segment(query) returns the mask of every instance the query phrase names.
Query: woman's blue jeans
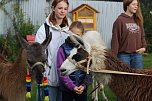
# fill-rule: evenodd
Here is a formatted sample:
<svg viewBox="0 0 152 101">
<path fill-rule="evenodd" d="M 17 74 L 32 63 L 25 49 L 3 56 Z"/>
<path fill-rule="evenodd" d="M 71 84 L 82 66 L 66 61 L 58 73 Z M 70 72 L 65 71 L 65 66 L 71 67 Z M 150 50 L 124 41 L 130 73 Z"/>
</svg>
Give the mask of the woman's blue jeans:
<svg viewBox="0 0 152 101">
<path fill-rule="evenodd" d="M 143 67 L 143 59 L 142 54 L 138 53 L 118 53 L 118 58 L 124 62 L 130 65 L 132 69 L 133 68 L 138 69 L 142 69 Z"/>
</svg>

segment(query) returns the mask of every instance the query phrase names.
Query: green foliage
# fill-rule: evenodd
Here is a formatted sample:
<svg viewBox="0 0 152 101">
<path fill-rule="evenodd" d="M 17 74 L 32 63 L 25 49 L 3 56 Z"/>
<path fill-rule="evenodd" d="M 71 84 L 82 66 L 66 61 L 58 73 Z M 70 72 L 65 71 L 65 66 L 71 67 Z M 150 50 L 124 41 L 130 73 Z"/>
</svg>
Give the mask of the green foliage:
<svg viewBox="0 0 152 101">
<path fill-rule="evenodd" d="M 152 53 L 152 33 L 150 34 L 147 33 L 146 35 L 147 45 L 146 51 L 149 53 Z"/>
<path fill-rule="evenodd" d="M 3 47 L 3 43 L 5 43 L 4 36 L 2 35 L 0 35 L 0 48 Z"/>
<path fill-rule="evenodd" d="M 145 55 L 143 59 L 145 69 L 146 68 L 152 68 L 152 61 L 151 63 L 152 59 L 152 53 L 148 53 L 150 54 Z"/>
<path fill-rule="evenodd" d="M 8 54 L 9 53 L 8 49 L 9 51 L 9 47 L 5 44 L 7 44 L 6 39 L 7 38 L 3 35 L 0 35 L 0 51 L 2 55 Z"/>
<path fill-rule="evenodd" d="M 34 32 L 35 28 L 35 27 L 32 23 L 30 19 L 26 20 L 24 18 L 24 13 L 22 9 L 20 8 L 19 4 L 14 4 L 13 6 L 13 10 L 14 14 L 13 17 L 17 18 L 15 20 L 15 22 L 18 28 L 19 34 L 21 34 L 21 36 L 25 38 L 27 34 L 32 34 Z M 19 43 L 17 37 L 15 32 L 15 35 L 12 37 L 9 38 L 12 39 L 13 38 L 15 40 L 12 40 L 14 44 L 12 44 L 12 49 L 14 50 L 13 55 L 9 58 L 12 60 L 16 57 L 19 50 L 18 51 L 19 47 Z M 12 42 L 8 43 L 11 45 Z"/>
<path fill-rule="evenodd" d="M 144 28 L 146 33 L 151 33 L 152 35 L 152 29 L 151 31 L 152 27 L 152 19 L 151 21 L 152 17 L 152 14 L 151 13 L 152 9 L 148 7 L 146 7 L 143 3 L 141 6 L 142 10 L 142 12 L 144 19 Z"/>
<path fill-rule="evenodd" d="M 24 38 L 27 34 L 32 34 L 34 32 L 35 28 L 30 19 L 27 20 L 27 22 L 24 18 L 24 14 L 23 11 L 20 7 L 19 4 L 15 4 L 13 7 L 14 11 L 14 17 L 17 18 L 16 21 L 17 24 L 16 25 L 18 26 L 19 32 Z"/>
<path fill-rule="evenodd" d="M 152 53 L 152 44 L 147 44 L 147 49 L 145 50 L 149 53 Z"/>
<path fill-rule="evenodd" d="M 7 40 L 7 44 L 10 48 L 11 52 L 11 54 L 8 54 L 8 59 L 11 61 L 15 61 L 17 55 L 19 50 L 19 43 L 17 39 L 17 36 L 12 34 L 10 30 L 9 29 L 8 33 L 7 37 L 8 36 Z"/>
<path fill-rule="evenodd" d="M 33 33 L 35 29 L 31 21 L 30 22 L 30 18 L 27 22 L 24 22 L 19 25 L 20 29 L 19 27 L 19 34 L 20 32 L 23 37 L 24 37 L 28 34 L 32 34 Z"/>
<path fill-rule="evenodd" d="M 8 30 L 6 35 L 5 36 L 3 35 L 0 36 L 0 44 L 1 48 L 0 46 L 0 53 L 5 57 L 9 59 L 7 60 L 14 61 L 16 58 L 19 47 L 17 46 L 19 46 L 18 44 L 17 37 L 16 36 L 12 34 L 10 30 Z"/>
<path fill-rule="evenodd" d="M 11 61 L 14 61 L 15 60 L 19 50 L 19 43 L 17 38 L 16 33 L 13 32 L 15 31 L 9 30 L 12 28 L 8 29 L 7 34 L 4 36 L 5 35 L 1 36 L 0 37 L 0 53 L 4 56 Z M 35 27 L 30 20 L 31 19 L 25 20 L 24 16 L 24 12 L 23 11 L 20 7 L 18 3 L 16 5 L 15 3 L 12 7 L 13 13 L 13 15 L 10 15 L 8 12 L 7 14 L 11 20 L 13 24 L 14 25 L 12 26 L 17 25 L 17 27 L 19 34 L 25 38 L 25 37 L 27 34 L 31 34 L 35 31 Z M 7 11 L 5 8 L 4 9 Z M 15 17 L 15 21 L 14 19 Z M 15 28 L 14 26 L 13 28 Z"/>
<path fill-rule="evenodd" d="M 150 12 L 152 12 L 152 8 L 149 7 L 144 4 L 141 5 L 142 11 L 142 12 L 144 19 L 144 28 L 146 35 L 147 47 L 147 51 L 148 53 L 152 53 L 152 29 L 151 31 L 152 27 L 152 19 L 151 21 L 152 17 L 152 13 Z"/>
</svg>

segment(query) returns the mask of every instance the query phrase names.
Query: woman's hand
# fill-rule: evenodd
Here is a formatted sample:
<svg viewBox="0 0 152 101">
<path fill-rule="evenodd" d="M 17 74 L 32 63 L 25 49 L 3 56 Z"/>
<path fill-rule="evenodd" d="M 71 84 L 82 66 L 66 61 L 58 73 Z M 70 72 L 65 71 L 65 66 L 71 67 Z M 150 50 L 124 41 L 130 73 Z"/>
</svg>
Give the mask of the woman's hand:
<svg viewBox="0 0 152 101">
<path fill-rule="evenodd" d="M 137 50 L 136 51 L 136 52 L 141 54 L 144 53 L 146 49 L 145 48 L 141 48 Z"/>
</svg>

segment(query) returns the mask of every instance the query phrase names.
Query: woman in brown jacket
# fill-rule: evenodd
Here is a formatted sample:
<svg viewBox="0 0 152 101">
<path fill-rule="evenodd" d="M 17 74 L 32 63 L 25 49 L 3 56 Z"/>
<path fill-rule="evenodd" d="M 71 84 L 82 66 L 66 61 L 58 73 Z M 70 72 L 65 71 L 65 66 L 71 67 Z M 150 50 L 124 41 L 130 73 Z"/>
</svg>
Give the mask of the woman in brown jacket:
<svg viewBox="0 0 152 101">
<path fill-rule="evenodd" d="M 145 35 L 143 25 L 143 18 L 141 13 L 139 0 L 124 0 L 123 3 L 123 8 L 125 12 L 120 15 L 116 20 L 113 25 L 112 36 L 111 47 L 113 54 L 119 58 L 119 59 L 128 64 L 133 68 L 143 68 L 143 66 L 142 53 L 145 51 L 146 47 Z"/>
</svg>

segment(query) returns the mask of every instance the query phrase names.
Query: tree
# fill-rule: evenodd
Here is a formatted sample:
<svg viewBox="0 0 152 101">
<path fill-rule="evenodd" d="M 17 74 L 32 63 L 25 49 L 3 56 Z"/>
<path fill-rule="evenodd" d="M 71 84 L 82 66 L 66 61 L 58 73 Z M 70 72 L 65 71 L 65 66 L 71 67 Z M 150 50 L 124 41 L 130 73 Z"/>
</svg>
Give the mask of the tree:
<svg viewBox="0 0 152 101">
<path fill-rule="evenodd" d="M 152 29 L 151 31 L 152 27 L 152 19 L 151 21 L 152 17 L 152 2 L 147 3 L 145 2 L 144 1 L 141 5 L 143 17 L 144 19 L 144 27 L 146 35 L 147 45 L 147 52 L 151 53 L 152 51 Z M 148 0 L 144 0 L 147 1 L 148 2 Z"/>
<path fill-rule="evenodd" d="M 8 57 L 10 61 L 11 60 L 15 60 L 16 55 L 17 55 L 19 43 L 17 38 L 16 35 L 17 32 L 23 36 L 24 37 L 28 34 L 32 34 L 34 32 L 35 28 L 35 27 L 30 20 L 30 18 L 28 21 L 24 20 L 24 13 L 20 6 L 19 7 L 19 2 L 14 2 L 13 6 L 12 4 L 11 6 L 13 11 L 13 15 L 12 15 L 8 12 L 6 7 L 4 6 L 10 2 L 12 1 L 10 0 L 4 0 L 0 1 L 0 10 L 2 10 L 5 14 L 5 15 L 9 17 L 9 18 L 12 23 L 12 24 L 14 31 L 13 31 L 9 28 L 5 34 L 0 36 L 0 52 L 4 57 Z"/>
</svg>

